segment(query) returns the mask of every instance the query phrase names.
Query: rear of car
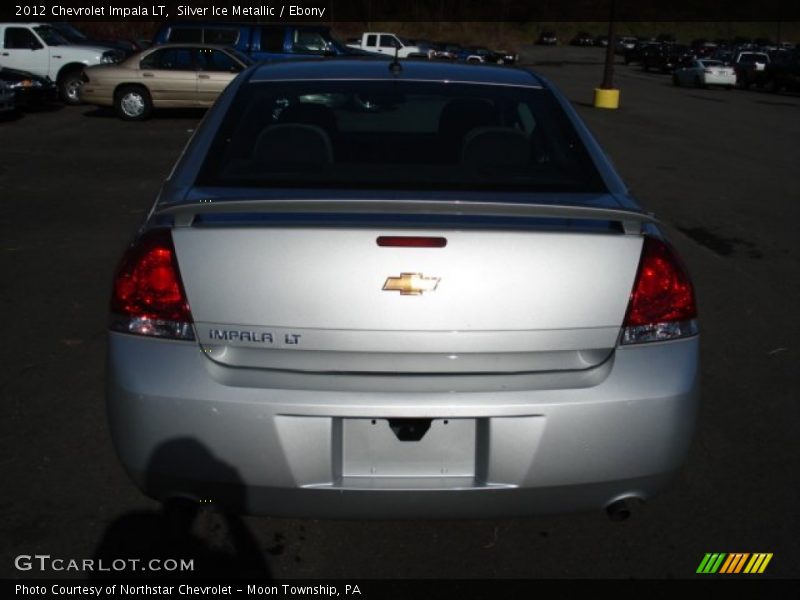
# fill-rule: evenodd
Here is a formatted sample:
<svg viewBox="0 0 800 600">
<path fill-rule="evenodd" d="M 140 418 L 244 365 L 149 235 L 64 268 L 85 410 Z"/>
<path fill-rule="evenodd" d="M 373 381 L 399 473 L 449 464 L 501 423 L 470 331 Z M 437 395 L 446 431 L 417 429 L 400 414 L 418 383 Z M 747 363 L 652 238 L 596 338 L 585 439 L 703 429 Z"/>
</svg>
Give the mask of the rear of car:
<svg viewBox="0 0 800 600">
<path fill-rule="evenodd" d="M 405 63 L 399 70 L 373 60 L 263 66 L 248 70 L 229 87 L 205 119 L 169 179 L 146 224 L 123 256 L 113 286 L 108 355 L 108 406 L 115 447 L 130 476 L 147 493 L 162 500 L 177 495 L 214 501 L 247 513 L 325 517 L 480 517 L 603 508 L 628 498 L 650 498 L 681 463 L 690 441 L 697 394 L 698 342 L 694 294 L 685 269 L 650 217 L 637 208 L 572 108 L 549 84 L 525 71 L 426 63 Z"/>
<path fill-rule="evenodd" d="M 720 61 L 712 60 L 699 60 L 698 65 L 702 68 L 704 85 L 716 85 L 723 86 L 729 89 L 736 85 L 736 74 L 734 68 L 725 64 Z"/>
<path fill-rule="evenodd" d="M 537 41 L 537 44 L 542 45 L 557 45 L 558 39 L 554 31 L 543 31 L 540 35 Z"/>
</svg>

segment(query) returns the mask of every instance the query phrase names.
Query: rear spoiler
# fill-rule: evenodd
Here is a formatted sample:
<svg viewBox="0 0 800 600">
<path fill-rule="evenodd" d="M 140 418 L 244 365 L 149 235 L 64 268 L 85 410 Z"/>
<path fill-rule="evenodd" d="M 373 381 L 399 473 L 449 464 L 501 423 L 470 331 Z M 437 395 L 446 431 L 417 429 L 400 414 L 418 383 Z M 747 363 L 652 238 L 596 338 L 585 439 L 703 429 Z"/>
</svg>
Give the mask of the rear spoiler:
<svg viewBox="0 0 800 600">
<path fill-rule="evenodd" d="M 327 214 L 424 215 L 464 215 L 498 217 L 528 217 L 618 221 L 626 235 L 640 235 L 644 223 L 658 223 L 654 214 L 633 210 L 571 205 L 564 205 L 427 200 L 311 200 L 303 199 L 281 200 L 246 200 L 216 201 L 209 199 L 193 203 L 168 206 L 155 210 L 155 216 L 173 216 L 175 227 L 192 227 L 196 216 L 206 214 L 308 213 Z"/>
</svg>

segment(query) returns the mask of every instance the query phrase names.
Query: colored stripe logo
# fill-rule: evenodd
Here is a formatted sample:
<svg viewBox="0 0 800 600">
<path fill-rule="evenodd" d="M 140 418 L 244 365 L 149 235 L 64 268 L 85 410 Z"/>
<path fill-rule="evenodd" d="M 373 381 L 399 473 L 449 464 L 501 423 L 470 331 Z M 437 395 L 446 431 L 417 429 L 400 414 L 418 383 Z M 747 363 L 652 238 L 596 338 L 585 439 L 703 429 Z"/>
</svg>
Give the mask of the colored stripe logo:
<svg viewBox="0 0 800 600">
<path fill-rule="evenodd" d="M 762 574 L 773 557 L 773 553 L 706 553 L 696 571 L 699 574 Z"/>
</svg>

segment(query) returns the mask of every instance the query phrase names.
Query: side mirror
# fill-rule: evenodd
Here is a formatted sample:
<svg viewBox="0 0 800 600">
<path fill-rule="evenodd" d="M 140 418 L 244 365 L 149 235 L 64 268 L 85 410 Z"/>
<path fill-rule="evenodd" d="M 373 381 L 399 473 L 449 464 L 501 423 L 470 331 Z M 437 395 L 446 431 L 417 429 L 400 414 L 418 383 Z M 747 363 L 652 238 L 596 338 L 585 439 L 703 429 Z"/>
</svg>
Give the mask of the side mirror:
<svg viewBox="0 0 800 600">
<path fill-rule="evenodd" d="M 43 46 L 37 41 L 36 40 L 32 40 L 29 44 L 29 48 L 32 50 L 38 50 L 42 48 Z"/>
</svg>

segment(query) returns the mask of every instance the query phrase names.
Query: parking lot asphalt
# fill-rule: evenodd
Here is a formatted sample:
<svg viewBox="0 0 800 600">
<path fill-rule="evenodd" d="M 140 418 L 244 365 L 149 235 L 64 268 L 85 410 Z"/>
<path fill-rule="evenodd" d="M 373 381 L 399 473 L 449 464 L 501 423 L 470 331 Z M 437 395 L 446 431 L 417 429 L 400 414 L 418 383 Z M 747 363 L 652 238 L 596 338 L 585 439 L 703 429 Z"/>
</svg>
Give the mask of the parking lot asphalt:
<svg viewBox="0 0 800 600">
<path fill-rule="evenodd" d="M 661 218 L 688 265 L 698 289 L 702 337 L 702 404 L 690 457 L 669 488 L 623 523 L 613 523 L 600 512 L 488 521 L 337 521 L 246 517 L 243 522 L 256 542 L 254 553 L 265 574 L 280 577 L 356 578 L 413 577 L 691 577 L 706 552 L 774 552 L 765 576 L 800 577 L 800 453 L 798 385 L 800 278 L 800 172 L 797 159 L 800 119 L 800 96 L 759 92 L 674 88 L 669 77 L 618 65 L 615 80 L 622 93 L 619 111 L 592 109 L 592 89 L 602 78 L 599 49 L 548 48 L 525 53 L 533 68 L 560 87 L 592 129 L 642 204 Z M 0 498 L 0 577 L 26 577 L 12 565 L 19 554 L 47 554 L 69 559 L 99 556 L 112 545 L 137 557 L 158 529 L 157 505 L 137 492 L 116 460 L 106 424 L 103 389 L 106 314 L 111 277 L 116 262 L 202 114 L 192 111 L 166 112 L 144 123 L 123 123 L 113 115 L 83 105 L 31 113 L 0 124 L 0 176 L 3 292 L 0 298 L 7 343 L 0 350 L 3 365 L 0 410 L 0 472 L 4 492 Z M 213 512 L 206 512 L 195 526 L 195 536 L 221 555 L 236 550 L 236 533 Z"/>
</svg>

